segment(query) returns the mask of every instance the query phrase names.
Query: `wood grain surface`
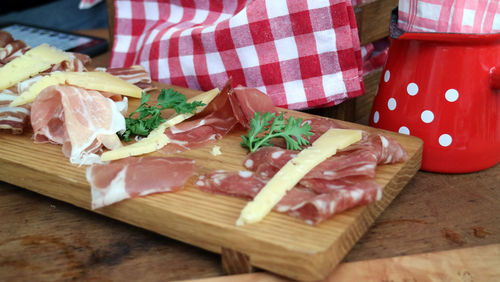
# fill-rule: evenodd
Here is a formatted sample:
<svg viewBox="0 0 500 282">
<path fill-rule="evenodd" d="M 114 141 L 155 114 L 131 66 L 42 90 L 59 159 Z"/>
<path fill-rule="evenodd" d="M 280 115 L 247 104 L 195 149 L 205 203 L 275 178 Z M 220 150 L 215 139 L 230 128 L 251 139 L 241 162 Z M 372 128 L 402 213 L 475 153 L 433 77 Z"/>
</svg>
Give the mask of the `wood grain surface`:
<svg viewBox="0 0 500 282">
<path fill-rule="evenodd" d="M 246 201 L 230 197 L 205 193 L 194 187 L 194 178 L 190 179 L 185 189 L 179 192 L 162 194 L 130 200 L 97 210 L 95 212 L 135 225 L 213 252 L 220 253 L 222 247 L 234 250 L 249 256 L 252 265 L 296 279 L 307 280 L 323 279 L 343 257 L 367 229 L 374 220 L 388 205 L 420 167 L 422 142 L 417 138 L 387 132 L 387 135 L 394 137 L 405 147 L 409 155 L 409 160 L 402 164 L 380 166 L 377 170 L 377 180 L 384 188 L 383 199 L 369 206 L 357 208 L 343 213 L 317 226 L 310 226 L 297 219 L 274 212 L 261 223 L 236 228 L 234 223 Z M 0 135 L 0 179 L 4 181 L 86 209 L 90 209 L 90 193 L 89 186 L 85 178 L 85 168 L 71 165 L 61 152 L 60 146 L 48 144 L 33 145 L 31 138 L 31 132 L 18 136 L 7 134 Z M 196 160 L 196 171 L 199 175 L 219 169 L 240 170 L 247 151 L 239 146 L 240 135 L 245 133 L 241 129 L 232 132 L 214 144 L 220 146 L 223 154 L 217 158 L 210 154 L 211 146 L 185 152 L 179 155 Z M 371 131 L 375 129 L 353 124 L 349 125 L 355 128 L 361 128 Z M 196 91 L 181 89 L 188 96 L 195 95 Z M 312 116 L 299 112 L 290 112 L 297 116 L 306 117 Z M 130 109 L 135 109 L 137 101 L 132 100 Z"/>
<path fill-rule="evenodd" d="M 324 282 L 353 281 L 465 281 L 500 281 L 500 243 L 490 245 L 436 252 L 363 261 L 351 262 L 339 264 Z M 235 275 L 222 277 L 199 279 L 188 281 L 207 282 L 245 281 L 258 282 L 278 282 L 291 281 L 281 276 L 261 272 L 257 273 Z"/>
</svg>

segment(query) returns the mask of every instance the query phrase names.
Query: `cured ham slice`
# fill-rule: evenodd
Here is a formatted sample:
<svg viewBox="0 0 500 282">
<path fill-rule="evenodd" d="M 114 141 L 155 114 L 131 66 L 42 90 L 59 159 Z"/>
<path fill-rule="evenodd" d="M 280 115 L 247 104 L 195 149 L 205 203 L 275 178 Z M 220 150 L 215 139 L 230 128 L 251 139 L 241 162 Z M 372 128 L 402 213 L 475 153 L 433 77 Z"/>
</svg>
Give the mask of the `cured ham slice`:
<svg viewBox="0 0 500 282">
<path fill-rule="evenodd" d="M 176 157 L 131 157 L 104 164 L 99 164 L 88 167 L 86 175 L 87 179 L 91 186 L 92 205 L 92 209 L 100 208 L 130 198 L 143 196 L 155 193 L 169 192 L 173 192 L 183 188 L 186 182 L 194 173 L 194 161 L 189 159 Z"/>
<path fill-rule="evenodd" d="M 6 45 L 4 47 L 0 48 L 0 66 L 4 65 L 16 58 L 23 55 L 25 53 L 30 49 L 29 46 L 26 45 L 24 41 L 20 40 L 15 40 L 11 42 L 10 42 Z"/>
<path fill-rule="evenodd" d="M 29 105 L 25 106 L 17 107 L 9 107 L 9 105 L 12 101 L 18 97 L 17 91 L 9 89 L 4 90 L 0 91 L 0 129 L 9 131 L 13 134 L 22 134 L 29 125 L 30 109 Z"/>
<path fill-rule="evenodd" d="M 376 156 L 371 152 L 367 150 L 359 150 L 350 152 L 341 152 L 323 162 L 317 166 L 306 175 L 302 180 L 316 178 L 331 180 L 349 176 L 362 175 L 371 177 L 375 177 L 375 170 L 377 163 Z M 263 147 L 248 156 L 244 164 L 246 168 L 264 177 L 271 177 L 283 167 L 288 161 L 296 156 L 297 152 L 276 147 Z"/>
<path fill-rule="evenodd" d="M 206 106 L 204 110 L 191 119 L 172 127 L 166 129 L 165 133 L 171 142 L 161 149 L 162 152 L 170 153 L 183 151 L 194 148 L 200 147 L 221 138 L 237 125 L 244 127 L 249 127 L 248 122 L 255 112 L 261 111 L 261 112 L 274 110 L 272 103 L 267 95 L 259 91 L 248 90 L 248 89 L 235 91 L 231 85 L 231 81 L 228 81 L 220 93 L 211 103 Z"/>
<path fill-rule="evenodd" d="M 333 215 L 339 213 L 348 209 L 367 204 L 382 198 L 382 189 L 373 179 L 365 178 L 345 180 L 331 183 L 328 185 L 323 183 L 321 189 L 315 190 L 299 185 L 288 192 L 274 208 L 275 211 L 286 213 L 292 216 L 300 218 L 309 224 L 318 224 Z M 224 171 L 219 171 L 206 175 L 200 176 L 196 182 L 197 187 L 204 191 L 218 194 L 229 195 L 246 199 L 253 199 L 269 180 L 249 171 L 232 172 Z"/>
<path fill-rule="evenodd" d="M 155 89 L 150 75 L 143 66 L 139 65 L 134 65 L 129 67 L 109 68 L 96 68 L 95 71 L 100 71 L 107 72 L 139 87 L 145 91 L 149 91 Z"/>
<path fill-rule="evenodd" d="M 247 128 L 249 128 L 250 119 L 253 117 L 254 113 L 259 112 L 263 113 L 266 112 L 276 112 L 275 107 L 270 98 L 266 94 L 255 88 L 244 87 L 239 85 L 238 87 L 234 88 L 234 92 L 230 97 L 231 105 L 236 117 L 241 125 Z"/>
<path fill-rule="evenodd" d="M 33 102 L 31 112 L 31 123 L 33 128 L 35 143 L 44 143 L 48 142 L 63 145 L 63 153 L 69 158 L 71 163 L 78 164 L 90 164 L 101 161 L 96 153 L 102 146 L 104 139 L 108 146 L 113 147 L 120 143 L 115 133 L 125 129 L 125 120 L 114 102 L 110 99 L 104 97 L 98 92 L 71 86 L 51 86 L 44 89 Z"/>
</svg>

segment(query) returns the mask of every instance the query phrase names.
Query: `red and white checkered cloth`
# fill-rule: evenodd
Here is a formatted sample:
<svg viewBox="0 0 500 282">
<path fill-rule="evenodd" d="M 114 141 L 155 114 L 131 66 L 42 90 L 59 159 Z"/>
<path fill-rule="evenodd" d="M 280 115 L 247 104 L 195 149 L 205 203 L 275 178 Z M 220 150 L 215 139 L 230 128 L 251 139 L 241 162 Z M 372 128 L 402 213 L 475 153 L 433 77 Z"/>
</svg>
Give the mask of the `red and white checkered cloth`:
<svg viewBox="0 0 500 282">
<path fill-rule="evenodd" d="M 289 0 L 177 1 L 115 0 L 115 34 L 110 67 L 118 67 L 140 64 L 150 71 L 153 79 L 164 83 L 205 90 L 223 86 L 231 76 L 234 84 L 257 88 L 269 95 L 275 105 L 293 109 L 301 109 L 334 105 L 363 93 L 361 53 L 355 18 L 350 0 Z"/>
<path fill-rule="evenodd" d="M 500 9 L 498 0 L 399 0 L 398 17 L 398 27 L 406 31 L 415 32 L 431 32 L 454 33 L 495 33 L 500 32 Z"/>
</svg>

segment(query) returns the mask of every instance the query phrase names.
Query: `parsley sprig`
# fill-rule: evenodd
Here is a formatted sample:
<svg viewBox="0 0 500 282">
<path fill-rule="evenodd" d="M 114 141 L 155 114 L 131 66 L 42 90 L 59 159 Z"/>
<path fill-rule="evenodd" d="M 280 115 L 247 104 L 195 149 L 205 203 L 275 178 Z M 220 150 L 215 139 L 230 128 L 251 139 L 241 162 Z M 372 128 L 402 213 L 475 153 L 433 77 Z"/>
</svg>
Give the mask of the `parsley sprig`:
<svg viewBox="0 0 500 282">
<path fill-rule="evenodd" d="M 311 128 L 309 124 L 305 123 L 301 125 L 302 121 L 302 118 L 296 118 L 292 116 L 285 120 L 282 112 L 277 116 L 273 113 L 267 112 L 262 114 L 259 112 L 256 112 L 250 121 L 250 128 L 247 135 L 242 135 L 242 140 L 241 145 L 250 149 L 250 152 L 253 152 L 259 148 L 265 146 L 273 146 L 269 141 L 273 138 L 283 138 L 286 142 L 288 150 L 300 150 L 302 146 L 309 144 L 308 138 L 313 134 L 310 130 Z"/>
<path fill-rule="evenodd" d="M 140 104 L 138 108 L 132 112 L 129 116 L 125 118 L 126 126 L 126 131 L 117 134 L 120 138 L 126 141 L 131 141 L 130 137 L 132 134 L 142 136 L 147 136 L 153 130 L 166 120 L 161 117 L 161 111 L 167 109 L 175 109 L 176 113 L 180 114 L 183 113 L 193 113 L 196 108 L 200 106 L 206 105 L 200 101 L 196 101 L 188 104 L 186 98 L 182 93 L 177 92 L 172 89 L 161 89 L 156 105 L 152 106 L 148 105 L 151 95 L 144 92 L 142 94 Z"/>
</svg>

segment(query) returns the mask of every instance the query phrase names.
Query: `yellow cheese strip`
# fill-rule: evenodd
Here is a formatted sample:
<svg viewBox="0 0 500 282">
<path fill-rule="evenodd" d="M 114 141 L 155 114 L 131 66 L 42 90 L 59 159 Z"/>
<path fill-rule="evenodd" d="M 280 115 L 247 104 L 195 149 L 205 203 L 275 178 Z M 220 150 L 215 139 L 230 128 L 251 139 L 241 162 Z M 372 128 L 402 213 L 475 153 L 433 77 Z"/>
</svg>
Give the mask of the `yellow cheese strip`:
<svg viewBox="0 0 500 282">
<path fill-rule="evenodd" d="M 297 156 L 286 163 L 262 189 L 251 202 L 248 203 L 241 212 L 240 217 L 235 224 L 240 226 L 245 224 L 256 223 L 263 219 L 272 209 L 285 195 L 292 188 L 311 170 L 320 163 L 335 154 L 338 149 L 342 149 L 360 140 L 362 135 L 360 130 L 334 129 L 330 129 L 321 136 L 309 147 L 301 151 Z"/>
<path fill-rule="evenodd" d="M 30 50 L 23 55 L 7 63 L 7 64 L 0 68 L 0 90 L 8 88 L 18 83 L 42 72 L 48 69 L 53 65 L 69 59 L 69 54 L 46 44 L 42 44 Z"/>
<path fill-rule="evenodd" d="M 167 128 L 180 123 L 185 120 L 193 116 L 194 114 L 187 114 L 178 114 L 173 116 L 163 123 L 161 124 L 149 134 L 147 138 L 144 138 L 135 143 L 115 149 L 111 151 L 104 152 L 101 156 L 101 161 L 109 161 L 124 158 L 131 156 L 135 156 L 153 152 L 163 147 L 169 143 L 169 138 L 163 133 Z M 192 98 L 187 100 L 187 102 L 191 103 L 195 101 L 200 101 L 207 105 L 216 97 L 219 92 L 219 89 L 214 89 L 200 94 Z M 206 106 L 196 108 L 195 113 L 201 112 Z"/>
<path fill-rule="evenodd" d="M 12 107 L 21 105 L 33 102 L 40 92 L 47 87 L 54 85 L 67 84 L 82 87 L 82 88 L 119 94 L 136 98 L 140 98 L 143 90 L 137 86 L 117 77 L 105 72 L 54 72 L 49 75 L 44 77 L 33 84 L 30 88 L 15 99 L 10 105 Z"/>
</svg>

